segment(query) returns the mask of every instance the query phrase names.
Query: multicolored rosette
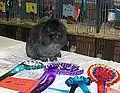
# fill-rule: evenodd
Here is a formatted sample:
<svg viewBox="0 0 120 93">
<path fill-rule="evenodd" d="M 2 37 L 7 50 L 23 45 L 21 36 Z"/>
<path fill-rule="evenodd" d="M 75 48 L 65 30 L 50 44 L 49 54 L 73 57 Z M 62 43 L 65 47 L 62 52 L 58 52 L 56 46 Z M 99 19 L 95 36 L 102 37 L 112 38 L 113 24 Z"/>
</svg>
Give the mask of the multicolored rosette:
<svg viewBox="0 0 120 93">
<path fill-rule="evenodd" d="M 74 93 L 77 87 L 79 86 L 82 90 L 84 93 L 91 93 L 87 86 L 91 84 L 92 82 L 90 78 L 87 78 L 83 76 L 80 77 L 76 76 L 74 78 L 70 77 L 70 78 L 65 81 L 67 82 L 65 82 L 68 87 L 72 87 L 71 88 L 69 92 L 70 93 Z"/>
<path fill-rule="evenodd" d="M 45 69 L 44 68 L 45 72 L 48 68 L 54 67 L 55 68 L 56 67 L 58 71 L 57 74 L 62 75 L 72 75 L 70 76 L 80 75 L 84 73 L 84 70 L 79 66 L 75 64 L 69 63 L 51 63 L 44 67 Z"/>
<path fill-rule="evenodd" d="M 95 64 L 91 66 L 90 67 L 88 70 L 88 75 L 91 79 L 93 81 L 97 83 L 98 89 L 98 93 L 105 93 L 105 86 L 109 87 L 109 86 L 113 85 L 113 84 L 118 82 L 119 78 L 119 74 L 116 70 L 111 67 L 107 66 L 103 64 Z"/>
</svg>

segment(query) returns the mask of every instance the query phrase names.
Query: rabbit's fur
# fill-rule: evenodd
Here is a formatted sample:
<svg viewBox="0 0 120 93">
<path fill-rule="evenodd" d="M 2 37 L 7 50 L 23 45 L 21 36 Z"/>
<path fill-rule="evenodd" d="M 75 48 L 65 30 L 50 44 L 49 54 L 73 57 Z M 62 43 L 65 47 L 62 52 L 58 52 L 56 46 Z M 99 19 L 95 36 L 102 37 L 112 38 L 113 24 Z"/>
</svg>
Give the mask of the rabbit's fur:
<svg viewBox="0 0 120 93">
<path fill-rule="evenodd" d="M 37 24 L 36 26 L 31 29 L 30 34 L 30 35 L 26 44 L 26 50 L 27 56 L 37 60 L 46 61 L 48 61 L 49 58 L 51 61 L 57 60 L 57 57 L 61 57 L 60 49 L 66 44 L 67 38 L 66 33 L 66 29 L 63 23 L 58 20 L 48 20 L 48 21 Z"/>
</svg>

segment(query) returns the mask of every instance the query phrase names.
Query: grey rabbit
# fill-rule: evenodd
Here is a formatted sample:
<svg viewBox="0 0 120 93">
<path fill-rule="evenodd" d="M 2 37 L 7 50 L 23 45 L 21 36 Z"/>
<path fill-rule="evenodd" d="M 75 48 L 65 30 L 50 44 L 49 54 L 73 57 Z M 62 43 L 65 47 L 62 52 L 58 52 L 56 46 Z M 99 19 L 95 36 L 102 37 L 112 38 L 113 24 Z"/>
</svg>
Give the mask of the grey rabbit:
<svg viewBox="0 0 120 93">
<path fill-rule="evenodd" d="M 48 61 L 49 58 L 51 62 L 52 61 L 58 60 L 57 59 L 57 57 L 61 57 L 60 49 L 67 43 L 67 33 L 66 28 L 63 23 L 58 20 L 47 20 L 46 22 L 42 22 L 33 27 L 30 31 L 30 34 L 28 39 L 26 43 L 26 50 L 27 56 L 32 58 L 32 59 L 44 61 L 44 62 Z"/>
</svg>

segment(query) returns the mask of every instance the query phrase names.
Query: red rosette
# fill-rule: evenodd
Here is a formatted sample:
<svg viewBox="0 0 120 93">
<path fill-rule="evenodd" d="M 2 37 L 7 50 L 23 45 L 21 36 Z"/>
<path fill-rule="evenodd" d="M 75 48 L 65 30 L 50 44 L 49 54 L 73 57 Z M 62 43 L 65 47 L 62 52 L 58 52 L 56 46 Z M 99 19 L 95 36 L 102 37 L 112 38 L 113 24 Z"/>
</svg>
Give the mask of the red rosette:
<svg viewBox="0 0 120 93">
<path fill-rule="evenodd" d="M 88 70 L 88 75 L 91 79 L 92 81 L 97 83 L 98 89 L 98 93 L 104 93 L 105 91 L 105 86 L 109 87 L 110 86 L 114 84 L 115 83 L 117 83 L 120 79 L 119 73 L 114 69 L 113 69 L 110 67 L 106 66 L 102 64 L 97 64 L 90 66 L 90 68 Z"/>
</svg>

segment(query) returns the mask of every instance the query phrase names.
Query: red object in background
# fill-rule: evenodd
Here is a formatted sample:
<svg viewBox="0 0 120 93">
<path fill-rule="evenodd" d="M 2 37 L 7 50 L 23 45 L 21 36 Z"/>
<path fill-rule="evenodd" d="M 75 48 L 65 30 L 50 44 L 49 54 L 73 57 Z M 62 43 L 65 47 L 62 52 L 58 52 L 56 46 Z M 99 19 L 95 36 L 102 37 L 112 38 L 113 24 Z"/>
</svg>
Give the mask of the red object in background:
<svg viewBox="0 0 120 93">
<path fill-rule="evenodd" d="M 55 12 L 56 11 L 56 7 L 54 6 L 52 6 L 52 11 Z"/>
<path fill-rule="evenodd" d="M 74 6 L 74 14 L 73 19 L 76 20 L 78 19 L 80 13 L 80 9 L 76 6 Z"/>
<path fill-rule="evenodd" d="M 115 21 L 107 21 L 107 24 L 110 25 L 114 24 Z"/>
<path fill-rule="evenodd" d="M 40 81 L 38 80 L 37 80 L 23 79 L 11 77 L 9 77 L 1 81 L 0 82 L 0 87 L 11 89 L 17 91 L 24 92 L 25 93 L 29 93 L 37 86 Z"/>
</svg>

